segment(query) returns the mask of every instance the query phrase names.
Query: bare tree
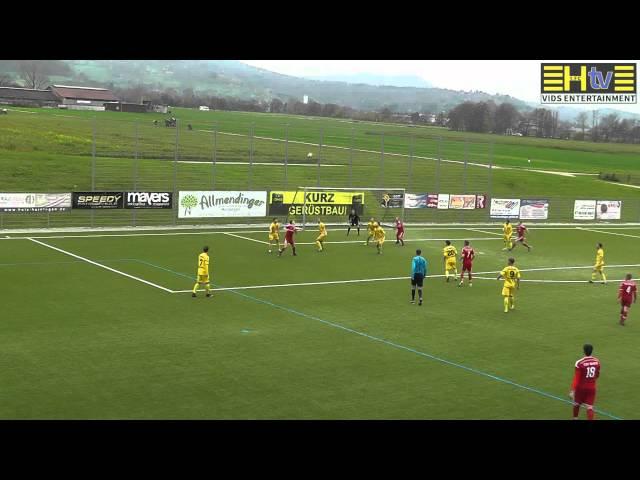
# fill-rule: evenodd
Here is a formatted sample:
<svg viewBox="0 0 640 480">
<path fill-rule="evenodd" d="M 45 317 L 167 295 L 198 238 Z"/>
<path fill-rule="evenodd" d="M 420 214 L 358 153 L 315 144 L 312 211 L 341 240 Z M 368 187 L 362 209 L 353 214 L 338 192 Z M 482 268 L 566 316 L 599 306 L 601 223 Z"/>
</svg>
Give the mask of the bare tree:
<svg viewBox="0 0 640 480">
<path fill-rule="evenodd" d="M 588 119 L 589 115 L 587 111 L 582 111 L 577 115 L 576 120 L 576 126 L 582 130 L 582 138 L 584 141 L 585 135 L 585 131 L 588 125 Z"/>
<path fill-rule="evenodd" d="M 8 87 L 13 85 L 13 82 L 8 74 L 0 74 L 0 87 Z"/>
<path fill-rule="evenodd" d="M 44 89 L 48 84 L 50 82 L 40 61 L 21 61 L 19 64 L 19 74 L 25 88 L 38 89 Z"/>
</svg>

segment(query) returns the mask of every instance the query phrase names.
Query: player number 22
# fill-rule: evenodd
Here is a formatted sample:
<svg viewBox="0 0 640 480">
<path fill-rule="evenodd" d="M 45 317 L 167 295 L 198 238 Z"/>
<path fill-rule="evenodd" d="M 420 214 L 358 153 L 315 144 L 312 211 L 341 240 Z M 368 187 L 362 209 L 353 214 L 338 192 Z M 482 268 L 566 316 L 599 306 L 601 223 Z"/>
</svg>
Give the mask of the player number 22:
<svg viewBox="0 0 640 480">
<path fill-rule="evenodd" d="M 594 378 L 596 370 L 595 367 L 587 367 L 586 372 L 586 378 Z"/>
</svg>

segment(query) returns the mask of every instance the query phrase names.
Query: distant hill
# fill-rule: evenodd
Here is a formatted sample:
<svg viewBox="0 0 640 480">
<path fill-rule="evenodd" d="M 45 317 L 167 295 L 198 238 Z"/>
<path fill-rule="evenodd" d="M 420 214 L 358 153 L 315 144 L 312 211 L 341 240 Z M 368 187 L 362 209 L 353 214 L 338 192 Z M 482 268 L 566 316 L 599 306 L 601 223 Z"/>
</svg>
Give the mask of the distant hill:
<svg viewBox="0 0 640 480">
<path fill-rule="evenodd" d="M 313 76 L 303 77 L 312 80 L 342 82 L 354 84 L 363 84 L 377 86 L 412 87 L 421 88 L 428 88 L 433 87 L 431 83 L 418 76 L 410 75 L 398 75 L 392 76 L 367 73 L 358 73 L 349 75 L 338 75 L 340 74 L 321 76 Z"/>
<path fill-rule="evenodd" d="M 331 103 L 363 110 L 379 110 L 386 107 L 395 112 L 436 112 L 447 111 L 465 101 L 479 102 L 492 100 L 498 104 L 508 101 L 521 111 L 528 111 L 538 106 L 507 95 L 492 95 L 478 91 L 460 91 L 438 88 L 428 88 L 428 82 L 416 76 L 390 76 L 370 74 L 324 77 L 320 79 L 301 78 L 280 74 L 232 60 L 68 60 L 43 62 L 49 70 L 49 79 L 53 83 L 120 88 L 143 86 L 156 90 L 173 89 L 179 93 L 190 90 L 206 95 L 268 101 L 277 98 L 286 101 L 291 99 L 302 100 L 304 95 L 320 103 Z M 4 74 L 14 81 L 18 80 L 18 61 L 0 60 L 0 79 Z M 560 106 L 560 118 L 569 120 L 575 117 L 579 110 Z M 623 117 L 640 118 L 640 116 L 616 111 Z M 601 115 L 606 114 L 602 108 Z"/>
</svg>

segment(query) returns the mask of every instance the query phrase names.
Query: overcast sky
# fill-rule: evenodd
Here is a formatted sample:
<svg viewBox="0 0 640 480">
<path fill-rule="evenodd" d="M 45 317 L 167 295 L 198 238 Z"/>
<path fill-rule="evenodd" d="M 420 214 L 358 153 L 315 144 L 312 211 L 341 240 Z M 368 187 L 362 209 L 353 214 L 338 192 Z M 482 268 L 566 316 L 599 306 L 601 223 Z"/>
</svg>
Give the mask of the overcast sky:
<svg viewBox="0 0 640 480">
<path fill-rule="evenodd" d="M 279 73 L 302 77 L 341 74 L 365 73 L 383 75 L 413 75 L 421 77 L 436 87 L 458 90 L 478 90 L 493 94 L 506 94 L 529 102 L 540 102 L 540 62 L 593 63 L 636 63 L 640 60 L 617 60 L 241 60 L 242 62 Z M 640 105 L 607 105 L 606 107 L 633 112 L 640 114 Z M 589 104 L 586 109 L 594 109 Z M 571 106 L 579 108 L 580 104 Z"/>
</svg>

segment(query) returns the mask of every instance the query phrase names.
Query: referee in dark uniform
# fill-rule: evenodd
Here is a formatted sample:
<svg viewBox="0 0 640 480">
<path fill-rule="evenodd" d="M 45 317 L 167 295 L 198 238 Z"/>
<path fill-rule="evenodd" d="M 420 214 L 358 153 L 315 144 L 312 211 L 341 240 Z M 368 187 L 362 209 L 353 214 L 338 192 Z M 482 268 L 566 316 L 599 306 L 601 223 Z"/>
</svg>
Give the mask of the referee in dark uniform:
<svg viewBox="0 0 640 480">
<path fill-rule="evenodd" d="M 357 214 L 355 210 L 356 209 L 352 209 L 350 214 L 348 218 L 349 222 L 348 230 L 347 232 L 347 236 L 348 236 L 352 227 L 356 227 L 358 236 L 359 236 L 360 232 L 360 218 Z"/>
</svg>

